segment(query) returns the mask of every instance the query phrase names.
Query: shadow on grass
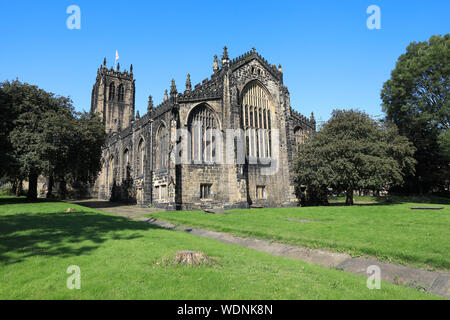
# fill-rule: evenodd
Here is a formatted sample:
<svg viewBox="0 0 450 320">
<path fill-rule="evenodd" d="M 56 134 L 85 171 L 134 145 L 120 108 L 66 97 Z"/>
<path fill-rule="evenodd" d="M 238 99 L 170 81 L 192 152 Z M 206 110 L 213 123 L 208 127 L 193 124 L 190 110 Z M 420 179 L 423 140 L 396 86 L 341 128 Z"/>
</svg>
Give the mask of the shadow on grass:
<svg viewBox="0 0 450 320">
<path fill-rule="evenodd" d="M 29 200 L 25 197 L 5 196 L 1 196 L 0 199 L 0 205 L 15 204 L 22 204 L 33 203 L 52 202 L 58 202 L 58 200 L 52 199 L 38 198 L 37 200 L 31 201 Z"/>
<path fill-rule="evenodd" d="M 370 206 L 389 205 L 394 203 L 386 198 L 378 197 L 372 197 L 370 200 L 366 199 L 362 199 L 362 200 L 355 198 L 354 200 L 354 204 L 350 206 L 345 203 L 345 199 L 339 198 L 329 198 L 328 201 L 329 201 L 328 206 L 345 206 L 349 207 L 354 206 Z"/>
<path fill-rule="evenodd" d="M 81 206 L 85 206 L 89 208 L 98 209 L 116 207 L 127 205 L 127 204 L 119 202 L 114 202 L 105 200 L 91 199 L 87 199 L 85 200 L 75 201 L 71 201 L 71 203 L 76 204 Z"/>
<path fill-rule="evenodd" d="M 349 205 L 345 204 L 345 200 L 344 202 L 329 202 L 327 206 L 342 206 L 346 207 L 359 206 L 375 206 L 392 204 L 393 203 L 382 202 L 366 203 L 362 203 L 356 202 L 352 205 Z"/>
<path fill-rule="evenodd" d="M 414 203 L 435 204 L 445 204 L 449 205 L 450 203 L 450 197 L 438 196 L 434 195 L 414 196 L 401 196 L 393 195 L 387 197 L 387 201 L 391 203 Z"/>
<path fill-rule="evenodd" d="M 356 196 L 354 200 L 355 202 L 353 206 L 372 206 L 387 205 L 409 203 L 437 204 L 450 204 L 450 198 L 443 197 L 437 196 L 403 196 L 391 195 L 393 196 L 377 197 L 372 197 L 368 200 L 367 198 L 359 200 Z M 329 206 L 346 206 L 345 199 L 339 198 L 329 198 Z"/>
<path fill-rule="evenodd" d="M 117 240 L 129 240 L 143 237 L 137 233 L 124 236 L 113 232 L 126 231 L 138 231 L 161 228 L 143 222 L 133 221 L 123 217 L 105 215 L 91 212 L 77 211 L 69 213 L 56 212 L 52 213 L 28 213 L 5 215 L 0 215 L 0 264 L 14 264 L 31 257 L 42 256 L 56 256 L 65 257 L 76 256 L 89 253 L 98 248 L 101 244 L 110 239 Z M 80 245 L 79 243 L 89 239 L 89 245 Z"/>
</svg>

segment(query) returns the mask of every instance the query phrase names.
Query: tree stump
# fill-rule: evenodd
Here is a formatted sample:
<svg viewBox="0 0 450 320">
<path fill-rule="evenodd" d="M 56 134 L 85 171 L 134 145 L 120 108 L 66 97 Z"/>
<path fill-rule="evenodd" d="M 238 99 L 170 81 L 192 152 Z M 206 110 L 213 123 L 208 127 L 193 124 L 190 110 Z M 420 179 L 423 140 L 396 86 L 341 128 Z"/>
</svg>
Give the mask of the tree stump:
<svg viewBox="0 0 450 320">
<path fill-rule="evenodd" d="M 223 214 L 225 213 L 223 208 L 209 208 L 202 210 L 206 213 L 217 214 Z"/>
<path fill-rule="evenodd" d="M 206 263 L 208 263 L 210 259 L 203 252 L 195 251 L 181 251 L 176 254 L 176 255 L 174 263 L 178 264 L 195 265 L 200 265 Z"/>
</svg>

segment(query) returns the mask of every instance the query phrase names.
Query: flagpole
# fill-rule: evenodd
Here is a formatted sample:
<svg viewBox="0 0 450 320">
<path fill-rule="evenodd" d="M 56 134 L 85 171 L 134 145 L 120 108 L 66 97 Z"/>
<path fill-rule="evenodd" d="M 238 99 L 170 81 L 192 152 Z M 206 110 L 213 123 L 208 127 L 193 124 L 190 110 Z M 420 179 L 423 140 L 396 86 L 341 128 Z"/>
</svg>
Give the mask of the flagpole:
<svg viewBox="0 0 450 320">
<path fill-rule="evenodd" d="M 118 55 L 118 51 L 116 48 L 115 59 L 115 69 L 117 72 L 117 65 Z"/>
</svg>

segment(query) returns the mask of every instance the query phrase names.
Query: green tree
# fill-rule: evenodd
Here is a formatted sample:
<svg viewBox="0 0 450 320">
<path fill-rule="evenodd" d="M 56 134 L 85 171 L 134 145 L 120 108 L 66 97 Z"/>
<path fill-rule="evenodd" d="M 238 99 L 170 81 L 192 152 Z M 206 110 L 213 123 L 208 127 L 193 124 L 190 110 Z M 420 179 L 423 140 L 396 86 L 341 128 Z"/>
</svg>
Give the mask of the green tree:
<svg viewBox="0 0 450 320">
<path fill-rule="evenodd" d="M 49 179 L 48 188 L 48 195 L 52 196 L 53 186 L 54 182 L 59 182 L 60 187 L 58 191 L 61 198 L 65 198 L 66 183 L 93 183 L 97 175 L 101 168 L 101 159 L 102 147 L 105 141 L 106 135 L 103 124 L 95 114 L 91 113 L 74 113 L 70 99 L 63 97 L 59 97 L 58 100 L 60 107 L 57 111 L 53 110 L 48 111 L 44 116 L 42 122 L 42 152 L 45 163 L 45 168 L 44 172 Z"/>
<path fill-rule="evenodd" d="M 15 166 L 13 174 L 21 179 L 27 177 L 29 182 L 28 195 L 29 200 L 37 199 L 37 181 L 39 174 L 46 168 L 45 158 L 43 157 L 44 147 L 42 137 L 43 127 L 42 127 L 44 115 L 49 111 L 58 109 L 58 104 L 53 95 L 35 86 L 20 82 L 16 81 L 3 83 L 4 92 L 9 96 L 10 108 L 15 115 L 15 119 L 12 122 L 12 127 L 9 132 L 8 137 L 12 150 L 11 155 Z"/>
<path fill-rule="evenodd" d="M 103 125 L 100 120 L 96 115 L 89 113 L 74 113 L 70 100 L 63 97 L 58 98 L 60 106 L 58 110 L 49 110 L 43 116 L 41 124 L 42 129 L 41 152 L 41 156 L 44 163 L 44 174 L 49 178 L 48 189 L 48 196 L 52 196 L 53 186 L 54 182 L 59 182 L 58 196 L 64 199 L 66 195 L 66 185 L 68 182 L 72 184 L 77 183 L 93 183 L 97 175 L 101 168 L 101 159 L 102 147 L 105 141 L 106 134 Z"/>
<path fill-rule="evenodd" d="M 443 132 L 449 129 L 450 123 L 450 84 L 449 80 L 450 64 L 450 33 L 444 36 L 432 36 L 429 41 L 412 43 L 407 47 L 406 52 L 399 57 L 390 79 L 384 83 L 381 93 L 381 97 L 387 120 L 397 125 L 401 134 L 406 136 L 413 143 L 417 150 L 414 156 L 417 161 L 415 175 L 411 175 L 406 178 L 407 190 L 422 193 L 445 186 L 445 181 L 450 174 L 448 161 L 443 155 L 438 138 Z"/>
<path fill-rule="evenodd" d="M 43 174 L 48 177 L 48 188 L 47 197 L 52 197 L 53 187 L 55 181 L 64 181 L 68 170 L 70 170 L 70 164 L 72 160 L 71 155 L 71 151 L 75 142 L 74 134 L 77 130 L 75 121 L 73 115 L 73 109 L 70 100 L 63 98 L 59 98 L 60 108 L 57 110 L 50 110 L 45 113 L 41 122 L 42 133 L 41 142 L 42 159 L 45 161 L 43 170 Z"/>
<path fill-rule="evenodd" d="M 404 173 L 413 171 L 415 162 L 413 158 L 414 148 L 407 138 L 399 135 L 395 126 L 389 123 L 378 122 L 372 119 L 365 113 L 353 110 L 334 110 L 330 120 L 324 124 L 321 130 L 310 138 L 300 147 L 295 165 L 295 182 L 297 186 L 305 185 L 307 189 L 322 190 L 329 188 L 346 192 L 346 204 L 353 205 L 353 190 L 368 189 L 379 190 L 402 184 Z"/>
<path fill-rule="evenodd" d="M 75 129 L 73 135 L 73 142 L 69 151 L 70 159 L 68 160 L 69 168 L 66 172 L 66 181 L 72 182 L 79 182 L 93 184 L 97 176 L 101 169 L 101 160 L 102 150 L 106 137 L 105 129 L 99 117 L 93 113 L 79 113 L 74 119 Z"/>
<path fill-rule="evenodd" d="M 23 101 L 26 99 L 32 100 L 29 97 L 35 88 L 26 84 L 22 84 L 18 79 L 13 81 L 7 81 L 0 83 L 0 141 L 0 177 L 3 182 L 10 181 L 17 196 L 21 195 L 22 191 L 22 182 L 27 176 L 25 170 L 21 170 L 20 164 L 16 156 L 10 137 L 10 133 L 14 129 L 15 123 L 21 111 L 27 111 L 27 106 Z"/>
<path fill-rule="evenodd" d="M 439 144 L 441 149 L 442 155 L 448 160 L 446 161 L 450 161 L 450 130 L 444 130 L 440 135 L 438 139 Z"/>
<path fill-rule="evenodd" d="M 50 194 L 54 180 L 62 181 L 64 186 L 66 181 L 93 182 L 100 169 L 101 148 L 105 140 L 105 131 L 103 125 L 95 115 L 86 113 L 75 113 L 72 102 L 69 98 L 56 96 L 34 86 L 16 80 L 11 82 L 6 81 L 0 84 L 0 100 L 2 104 L 2 108 L 8 119 L 0 132 L 0 143 L 6 154 L 0 158 L 1 164 L 8 170 L 2 169 L 1 174 L 12 180 L 21 180 L 27 178 L 29 183 L 28 198 L 32 200 L 37 198 L 37 179 L 40 174 L 46 175 L 49 179 Z"/>
<path fill-rule="evenodd" d="M 12 147 L 8 136 L 13 127 L 13 121 L 16 117 L 10 98 L 10 96 L 2 83 L 0 83 L 0 115 L 1 113 L 0 122 L 0 178 L 4 178 L 8 177 L 12 170 L 13 166 Z"/>
</svg>

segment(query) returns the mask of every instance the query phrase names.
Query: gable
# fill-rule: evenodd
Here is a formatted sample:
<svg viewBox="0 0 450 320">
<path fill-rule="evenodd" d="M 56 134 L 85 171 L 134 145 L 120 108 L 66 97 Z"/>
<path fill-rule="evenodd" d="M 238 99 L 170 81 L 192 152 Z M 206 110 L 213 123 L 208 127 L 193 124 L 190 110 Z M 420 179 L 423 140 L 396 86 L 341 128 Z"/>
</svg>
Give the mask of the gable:
<svg viewBox="0 0 450 320">
<path fill-rule="evenodd" d="M 271 65 L 264 59 L 255 52 L 251 52 L 232 60 L 230 64 L 231 69 L 233 73 L 240 75 L 244 73 L 248 75 L 252 75 L 265 77 L 269 77 L 276 81 L 282 82 L 282 73 L 275 65 Z"/>
</svg>

